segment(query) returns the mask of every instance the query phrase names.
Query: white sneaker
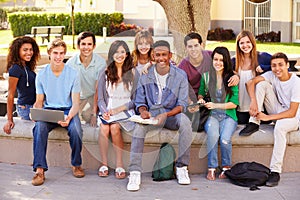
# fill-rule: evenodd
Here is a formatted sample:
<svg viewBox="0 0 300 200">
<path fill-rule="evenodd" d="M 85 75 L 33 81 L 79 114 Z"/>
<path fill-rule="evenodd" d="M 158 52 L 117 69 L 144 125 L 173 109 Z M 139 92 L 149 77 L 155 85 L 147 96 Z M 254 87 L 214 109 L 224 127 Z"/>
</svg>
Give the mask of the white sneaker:
<svg viewBox="0 0 300 200">
<path fill-rule="evenodd" d="M 178 181 L 179 184 L 183 185 L 187 185 L 191 183 L 188 173 L 187 166 L 185 166 L 180 168 L 176 167 L 176 173 Z"/>
<path fill-rule="evenodd" d="M 129 177 L 128 176 L 129 180 L 129 181 L 127 185 L 127 190 L 130 191 L 138 191 L 140 189 L 141 179 L 141 172 L 137 171 L 131 171 Z"/>
</svg>

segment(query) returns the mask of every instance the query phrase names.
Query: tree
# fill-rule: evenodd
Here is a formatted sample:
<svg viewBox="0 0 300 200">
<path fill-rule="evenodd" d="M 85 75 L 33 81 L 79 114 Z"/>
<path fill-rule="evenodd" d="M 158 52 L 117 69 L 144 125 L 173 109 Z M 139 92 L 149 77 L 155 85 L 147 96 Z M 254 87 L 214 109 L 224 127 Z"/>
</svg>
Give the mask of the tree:
<svg viewBox="0 0 300 200">
<path fill-rule="evenodd" d="M 211 4 L 212 0 L 152 0 L 159 3 L 163 8 L 166 14 L 167 19 L 169 24 L 169 30 L 171 30 L 174 40 L 174 44 L 176 60 L 177 61 L 181 60 L 184 57 L 185 53 L 184 43 L 183 42 L 184 36 L 190 32 L 198 32 L 202 36 L 204 44 L 205 45 L 208 30 L 211 18 L 210 14 Z"/>
</svg>

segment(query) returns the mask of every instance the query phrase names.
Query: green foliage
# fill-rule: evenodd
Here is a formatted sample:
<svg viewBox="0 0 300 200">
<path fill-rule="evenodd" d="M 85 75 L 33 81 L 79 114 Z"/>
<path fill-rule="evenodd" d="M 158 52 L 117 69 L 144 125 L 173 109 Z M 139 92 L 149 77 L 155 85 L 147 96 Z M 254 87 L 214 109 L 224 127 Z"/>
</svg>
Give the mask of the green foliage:
<svg viewBox="0 0 300 200">
<path fill-rule="evenodd" d="M 124 18 L 123 14 L 121 13 L 114 13 L 110 14 L 110 17 L 112 21 L 116 24 L 119 24 L 123 22 Z"/>
<path fill-rule="evenodd" d="M 66 27 L 64 34 L 72 34 L 71 25 L 71 18 L 70 14 L 58 13 L 46 13 L 40 14 L 34 13 L 28 14 L 20 13 L 16 13 L 9 16 L 9 20 L 14 37 L 29 34 L 32 26 L 50 26 L 62 25 Z M 120 24 L 124 18 L 122 13 L 104 14 L 106 13 L 75 13 L 74 20 L 75 18 L 75 34 L 78 34 L 83 31 L 91 31 L 97 35 L 102 35 L 102 28 L 107 26 L 107 35 L 110 36 L 110 24 Z"/>
</svg>

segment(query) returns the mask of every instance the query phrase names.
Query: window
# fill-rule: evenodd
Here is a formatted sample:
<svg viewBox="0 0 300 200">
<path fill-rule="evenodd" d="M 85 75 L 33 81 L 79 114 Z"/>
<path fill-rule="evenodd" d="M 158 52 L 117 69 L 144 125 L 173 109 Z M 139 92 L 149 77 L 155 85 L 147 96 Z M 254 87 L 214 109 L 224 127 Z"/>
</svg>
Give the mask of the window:
<svg viewBox="0 0 300 200">
<path fill-rule="evenodd" d="M 271 31 L 271 0 L 244 0 L 244 29 L 251 31 L 255 36 L 263 33 L 267 33 Z"/>
</svg>

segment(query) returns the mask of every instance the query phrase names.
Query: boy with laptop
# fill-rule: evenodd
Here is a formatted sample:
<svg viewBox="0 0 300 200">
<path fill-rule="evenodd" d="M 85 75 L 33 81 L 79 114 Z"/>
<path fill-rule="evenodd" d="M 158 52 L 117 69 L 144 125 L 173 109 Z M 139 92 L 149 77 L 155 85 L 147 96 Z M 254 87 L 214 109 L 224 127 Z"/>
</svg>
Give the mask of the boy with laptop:
<svg viewBox="0 0 300 200">
<path fill-rule="evenodd" d="M 67 129 L 71 148 L 72 149 L 71 158 L 72 170 L 75 177 L 80 178 L 85 175 L 83 169 L 81 168 L 82 160 L 81 156 L 82 144 L 82 132 L 81 123 L 78 115 L 80 96 L 80 80 L 78 71 L 70 66 L 63 63 L 63 62 L 67 49 L 66 43 L 60 39 L 55 39 L 48 45 L 47 52 L 51 62 L 43 69 L 39 72 L 36 78 L 36 101 L 33 107 L 36 108 L 41 108 L 55 110 L 62 110 L 66 116 L 64 120 L 56 123 L 41 121 L 36 121 L 35 126 L 33 129 L 33 150 L 34 156 L 33 165 L 33 169 L 36 173 L 32 180 L 32 184 L 35 186 L 42 185 L 45 180 L 44 172 L 48 170 L 46 157 L 48 136 L 50 131 L 55 128 L 60 126 Z"/>
</svg>

